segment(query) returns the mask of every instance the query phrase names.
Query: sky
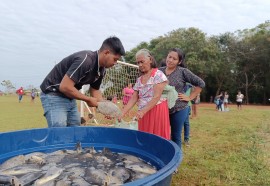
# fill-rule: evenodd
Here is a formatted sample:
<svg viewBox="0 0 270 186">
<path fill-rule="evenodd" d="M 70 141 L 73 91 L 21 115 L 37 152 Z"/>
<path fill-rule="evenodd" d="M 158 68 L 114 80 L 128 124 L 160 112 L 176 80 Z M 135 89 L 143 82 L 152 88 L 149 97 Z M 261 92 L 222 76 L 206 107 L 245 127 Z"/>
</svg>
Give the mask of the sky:
<svg viewBox="0 0 270 186">
<path fill-rule="evenodd" d="M 106 38 L 113 35 L 120 38 L 127 52 L 142 42 L 147 42 L 159 36 L 162 36 L 176 29 L 194 27 L 199 29 L 203 32 L 210 36 L 238 30 L 253 28 L 269 19 L 270 21 L 270 0 L 168 0 L 82 0 L 0 0 L 0 83 L 4 80 L 10 80 L 16 88 L 21 86 L 26 87 L 33 86 L 38 88 L 45 77 L 56 63 L 60 62 L 63 58 L 75 52 L 82 50 L 90 50 L 94 51 L 98 49 Z M 0 84 L 0 90 L 6 90 Z"/>
</svg>

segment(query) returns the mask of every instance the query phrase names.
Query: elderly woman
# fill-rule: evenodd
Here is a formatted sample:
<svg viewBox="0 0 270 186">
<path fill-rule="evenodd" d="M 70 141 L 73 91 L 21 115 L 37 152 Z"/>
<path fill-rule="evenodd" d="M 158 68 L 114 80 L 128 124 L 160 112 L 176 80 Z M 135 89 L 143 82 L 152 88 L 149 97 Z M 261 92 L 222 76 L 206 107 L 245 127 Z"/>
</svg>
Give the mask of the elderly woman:
<svg viewBox="0 0 270 186">
<path fill-rule="evenodd" d="M 167 79 L 165 75 L 161 71 L 156 68 L 157 66 L 155 61 L 153 57 L 147 49 L 140 49 L 136 54 L 136 61 L 138 65 L 141 76 L 137 80 L 133 88 L 134 92 L 131 98 L 125 107 L 124 107 L 122 115 L 119 119 L 121 119 L 138 101 L 138 111 L 136 115 L 138 122 L 138 126 L 139 130 L 157 135 L 162 137 L 166 139 L 170 139 L 170 128 L 168 106 L 166 98 L 161 98 L 162 91 L 167 84 Z"/>
</svg>

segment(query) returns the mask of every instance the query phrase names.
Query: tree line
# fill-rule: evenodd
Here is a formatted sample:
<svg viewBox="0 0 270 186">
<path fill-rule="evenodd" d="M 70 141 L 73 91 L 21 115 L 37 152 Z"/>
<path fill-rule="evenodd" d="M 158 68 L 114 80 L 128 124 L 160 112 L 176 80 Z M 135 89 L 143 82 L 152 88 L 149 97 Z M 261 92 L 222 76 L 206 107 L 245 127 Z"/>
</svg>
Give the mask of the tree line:
<svg viewBox="0 0 270 186">
<path fill-rule="evenodd" d="M 151 51 L 158 64 L 166 58 L 169 49 L 177 47 L 183 49 L 186 55 L 186 62 L 190 70 L 202 78 L 207 83 L 201 95 L 202 101 L 209 101 L 211 96 L 216 96 L 222 91 L 227 91 L 230 95 L 230 100 L 234 103 L 238 89 L 245 95 L 245 101 L 248 105 L 249 103 L 258 104 L 269 104 L 270 92 L 270 21 L 266 21 L 265 23 L 260 24 L 254 28 L 250 29 L 238 30 L 232 33 L 228 32 L 218 35 L 206 36 L 208 35 L 197 28 L 181 28 L 172 31 L 167 34 L 153 39 L 149 42 L 142 42 L 126 54 L 125 58 L 126 62 L 135 63 L 135 55 L 138 50 L 142 48 L 146 48 Z"/>
<path fill-rule="evenodd" d="M 164 35 L 153 39 L 149 42 L 142 42 L 134 48 L 126 53 L 125 60 L 127 62 L 135 64 L 135 55 L 138 50 L 142 48 L 146 48 L 151 51 L 158 64 L 166 58 L 168 51 L 172 48 L 180 48 L 186 53 L 186 62 L 190 70 L 202 78 L 206 82 L 206 86 L 203 90 L 201 97 L 201 101 L 209 102 L 211 96 L 214 97 L 222 91 L 227 91 L 230 96 L 230 101 L 234 102 L 238 89 L 245 95 L 245 101 L 248 105 L 249 103 L 258 104 L 270 104 L 269 97 L 270 99 L 270 21 L 265 21 L 265 23 L 260 24 L 254 28 L 250 29 L 238 30 L 232 33 L 228 32 L 218 35 L 209 36 L 197 28 L 192 27 L 188 28 L 181 28 L 172 31 Z M 5 87 L 7 92 L 14 92 L 15 88 L 10 80 L 2 80 L 1 85 Z"/>
</svg>

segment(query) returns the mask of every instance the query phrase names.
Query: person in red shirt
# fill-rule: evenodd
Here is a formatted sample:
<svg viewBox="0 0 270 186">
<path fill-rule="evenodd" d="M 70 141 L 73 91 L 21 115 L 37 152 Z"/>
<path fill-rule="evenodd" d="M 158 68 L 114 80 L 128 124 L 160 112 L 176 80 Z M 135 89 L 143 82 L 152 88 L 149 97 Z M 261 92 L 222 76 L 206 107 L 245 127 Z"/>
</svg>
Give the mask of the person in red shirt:
<svg viewBox="0 0 270 186">
<path fill-rule="evenodd" d="M 24 92 L 23 87 L 20 87 L 16 92 L 18 95 L 19 103 L 20 103 L 24 94 Z"/>
</svg>

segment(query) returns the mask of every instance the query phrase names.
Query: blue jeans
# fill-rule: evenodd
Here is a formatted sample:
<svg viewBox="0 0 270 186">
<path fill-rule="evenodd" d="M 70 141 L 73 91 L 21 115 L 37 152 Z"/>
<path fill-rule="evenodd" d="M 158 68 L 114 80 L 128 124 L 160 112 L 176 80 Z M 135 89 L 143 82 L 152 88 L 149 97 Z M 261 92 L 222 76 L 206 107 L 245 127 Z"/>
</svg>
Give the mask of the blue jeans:
<svg viewBox="0 0 270 186">
<path fill-rule="evenodd" d="M 80 124 L 80 116 L 78 111 L 77 104 L 75 99 L 69 99 L 54 95 L 47 94 L 41 93 L 40 97 L 44 111 L 44 117 L 45 115 L 47 121 L 48 127 L 58 127 L 75 126 L 79 126 Z"/>
<path fill-rule="evenodd" d="M 188 107 L 184 109 L 176 112 L 172 114 L 170 114 L 170 118 L 171 132 L 171 140 L 175 142 L 180 148 L 181 150 L 181 135 L 183 126 L 186 119 L 189 113 L 189 109 Z"/>
<path fill-rule="evenodd" d="M 184 141 L 189 141 L 190 127 L 189 119 L 190 111 L 191 110 L 189 105 L 188 110 L 188 114 L 184 123 Z"/>
<path fill-rule="evenodd" d="M 19 95 L 18 97 L 19 101 L 20 102 L 21 102 L 23 95 Z"/>
</svg>

